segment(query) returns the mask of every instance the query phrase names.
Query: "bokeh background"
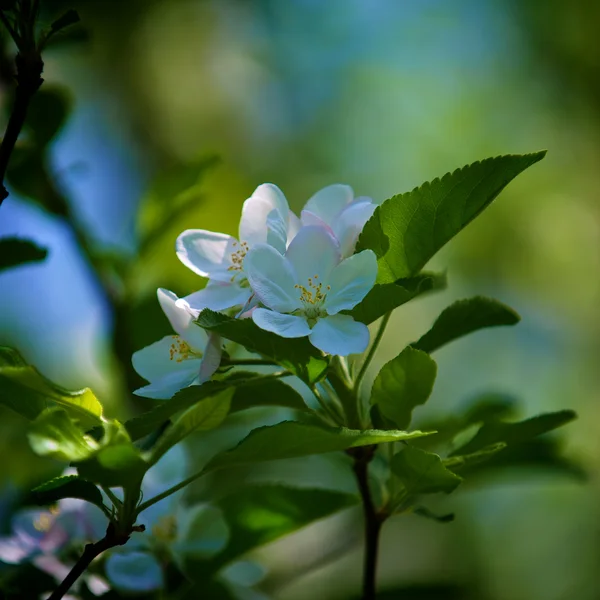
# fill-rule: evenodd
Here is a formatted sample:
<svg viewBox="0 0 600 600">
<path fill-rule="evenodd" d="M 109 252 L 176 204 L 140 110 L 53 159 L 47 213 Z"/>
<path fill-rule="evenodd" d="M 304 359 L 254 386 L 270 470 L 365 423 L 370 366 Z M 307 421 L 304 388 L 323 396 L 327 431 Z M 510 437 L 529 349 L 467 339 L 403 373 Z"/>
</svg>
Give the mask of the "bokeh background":
<svg viewBox="0 0 600 600">
<path fill-rule="evenodd" d="M 600 342 L 600 85 L 599 4 L 590 0 L 451 0 L 68 0 L 45 1 L 48 18 L 71 6 L 79 11 L 85 28 L 46 52 L 45 84 L 68 94 L 71 111 L 45 156 L 45 170 L 54 188 L 31 193 L 18 184 L 0 210 L 0 235 L 18 234 L 36 240 L 51 251 L 47 261 L 0 274 L 0 343 L 15 346 L 48 377 L 69 388 L 92 386 L 113 416 L 124 417 L 152 405 L 127 393 L 140 383 L 128 365 L 131 353 L 169 330 L 155 302 L 155 287 L 168 287 L 181 295 L 196 290 L 200 280 L 178 262 L 172 247 L 180 230 L 197 227 L 236 234 L 241 204 L 262 181 L 279 184 L 295 211 L 317 190 L 333 182 L 349 183 L 357 193 L 379 201 L 486 156 L 548 149 L 547 158 L 513 182 L 497 201 L 434 259 L 434 267 L 448 270 L 448 290 L 397 310 L 376 361 L 380 365 L 425 331 L 444 305 L 475 293 L 494 296 L 515 308 L 524 320 L 515 328 L 480 332 L 437 353 L 439 373 L 434 394 L 421 418 L 450 413 L 481 392 L 493 391 L 518 398 L 517 416 L 573 407 L 581 418 L 557 434 L 571 467 L 504 469 L 436 502 L 438 510 L 457 513 L 457 521 L 445 526 L 413 516 L 394 518 L 384 531 L 380 576 L 382 587 L 414 589 L 405 598 L 474 598 L 486 600 L 590 600 L 600 598 L 600 455 L 598 402 Z M 347 514 L 315 525 L 261 552 L 273 599 L 351 598 L 359 582 L 361 551 L 358 542 L 337 547 L 333 540 L 354 526 Z M 27 449 L 24 423 L 3 410 L 0 422 L 1 483 L 4 510 L 56 467 Z M 351 476 L 326 458 L 285 462 L 244 474 L 244 478 L 277 478 L 352 489 Z M 229 422 L 227 441 L 197 439 L 191 451 L 199 462 L 255 423 L 278 419 L 260 412 Z M 45 210 L 54 194 L 64 201 L 63 217 Z M 210 482 L 195 486 L 191 496 L 209 495 Z"/>
</svg>

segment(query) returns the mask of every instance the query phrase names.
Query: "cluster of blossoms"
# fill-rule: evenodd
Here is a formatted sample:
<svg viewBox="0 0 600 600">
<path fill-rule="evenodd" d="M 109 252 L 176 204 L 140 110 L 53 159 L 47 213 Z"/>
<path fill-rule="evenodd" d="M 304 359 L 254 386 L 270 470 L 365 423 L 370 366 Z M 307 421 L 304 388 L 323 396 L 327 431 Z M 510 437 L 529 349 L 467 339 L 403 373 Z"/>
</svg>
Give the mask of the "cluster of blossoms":
<svg viewBox="0 0 600 600">
<path fill-rule="evenodd" d="M 369 330 L 344 312 L 355 307 L 373 287 L 377 273 L 376 256 L 370 249 L 354 254 L 357 238 L 376 207 L 370 198 L 356 197 L 349 186 L 337 184 L 324 188 L 311 197 L 298 218 L 289 208 L 287 200 L 279 188 L 272 184 L 263 184 L 244 202 L 239 229 L 239 240 L 226 234 L 197 229 L 184 231 L 177 239 L 176 252 L 182 263 L 209 282 L 204 288 L 183 298 L 163 289 L 158 289 L 158 299 L 176 334 L 165 338 L 133 354 L 133 364 L 136 371 L 151 383 L 135 392 L 139 395 L 166 400 L 181 388 L 207 381 L 219 367 L 222 351 L 222 341 L 218 335 L 209 335 L 193 321 L 206 308 L 227 313 L 238 318 L 251 318 L 258 327 L 286 338 L 307 337 L 314 346 L 326 354 L 345 355 L 364 352 L 369 342 Z"/>
</svg>

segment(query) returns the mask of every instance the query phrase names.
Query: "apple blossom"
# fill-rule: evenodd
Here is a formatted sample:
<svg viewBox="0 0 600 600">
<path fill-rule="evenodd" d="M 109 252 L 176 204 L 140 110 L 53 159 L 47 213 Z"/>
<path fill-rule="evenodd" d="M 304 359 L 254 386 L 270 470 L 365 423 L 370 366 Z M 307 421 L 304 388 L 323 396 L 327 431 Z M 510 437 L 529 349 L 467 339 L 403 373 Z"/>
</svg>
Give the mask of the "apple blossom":
<svg viewBox="0 0 600 600">
<path fill-rule="evenodd" d="M 215 310 L 222 310 L 236 306 L 246 305 L 252 294 L 248 281 L 244 272 L 244 260 L 247 253 L 255 244 L 265 243 L 270 245 L 282 254 L 300 226 L 299 220 L 289 209 L 286 198 L 279 188 L 272 184 L 261 184 L 244 204 L 239 229 L 239 240 L 229 235 L 197 229 L 183 231 L 176 240 L 176 251 L 181 262 L 197 274 L 210 279 L 208 285 L 203 289 L 188 297 L 189 304 L 194 308 L 209 308 Z"/>
<path fill-rule="evenodd" d="M 368 328 L 348 315 L 340 314 L 342 310 L 351 309 L 362 300 L 374 285 L 377 273 L 376 255 L 369 249 L 342 260 L 338 242 L 326 228 L 315 226 L 306 226 L 301 228 L 283 256 L 270 245 L 260 244 L 250 250 L 245 259 L 245 268 L 251 285 L 257 297 L 267 308 L 256 308 L 252 314 L 253 321 L 263 329 L 288 338 L 308 336 L 313 345 L 329 354 L 345 355 L 363 352 L 368 345 L 369 335 Z"/>
<path fill-rule="evenodd" d="M 187 386 L 200 384 L 208 380 L 219 366 L 222 352 L 221 338 L 215 334 L 208 334 L 194 323 L 194 313 L 190 308 L 186 298 L 179 299 L 173 292 L 160 288 L 157 292 L 158 299 L 162 309 L 177 335 L 170 335 L 134 353 L 132 357 L 132 363 L 136 371 L 151 383 L 133 392 L 141 396 L 158 399 L 169 399 L 178 391 Z"/>
<path fill-rule="evenodd" d="M 353 255 L 358 237 L 367 222 L 372 215 L 376 207 L 371 198 L 365 197 L 354 198 L 354 192 L 350 186 L 339 184 L 335 184 L 326 187 L 317 192 L 309 199 L 301 213 L 301 221 L 303 225 L 315 225 L 326 227 L 339 241 L 342 257 L 347 257 Z"/>
</svg>

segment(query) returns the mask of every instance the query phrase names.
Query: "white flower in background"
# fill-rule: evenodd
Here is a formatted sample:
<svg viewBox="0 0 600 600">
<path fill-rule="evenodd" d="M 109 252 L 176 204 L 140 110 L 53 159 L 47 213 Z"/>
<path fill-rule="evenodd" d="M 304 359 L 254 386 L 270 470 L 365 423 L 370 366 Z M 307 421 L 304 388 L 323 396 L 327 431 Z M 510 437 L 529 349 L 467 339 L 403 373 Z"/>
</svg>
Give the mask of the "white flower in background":
<svg viewBox="0 0 600 600">
<path fill-rule="evenodd" d="M 190 308 L 186 298 L 179 299 L 173 292 L 160 288 L 157 292 L 159 303 L 177 335 L 168 336 L 134 353 L 132 357 L 132 363 L 135 370 L 151 383 L 133 392 L 141 396 L 158 399 L 169 399 L 182 388 L 203 383 L 209 379 L 219 366 L 222 352 L 222 345 L 220 337 L 214 334 L 209 335 L 200 327 L 194 323 L 194 311 Z"/>
<path fill-rule="evenodd" d="M 377 273 L 376 255 L 369 249 L 342 260 L 338 242 L 325 227 L 305 226 L 299 232 L 289 246 L 284 256 L 268 245 L 258 245 L 246 255 L 245 268 L 251 285 L 257 297 L 267 308 L 256 308 L 252 314 L 253 321 L 261 328 L 287 338 L 308 337 L 313 345 L 329 354 L 344 355 L 363 352 L 369 343 L 369 330 L 364 324 L 354 321 L 351 316 L 339 314 L 343 310 L 351 309 L 362 300 L 374 285 Z"/>
<path fill-rule="evenodd" d="M 229 235 L 202 230 L 185 230 L 178 238 L 176 244 L 177 254 L 182 263 L 199 275 L 211 279 L 206 288 L 187 297 L 190 306 L 195 309 L 208 308 L 215 310 L 222 310 L 236 306 L 246 305 L 252 294 L 248 281 L 244 272 L 244 259 L 250 248 L 257 244 L 268 244 L 282 254 L 300 226 L 299 220 L 289 209 L 286 198 L 278 187 L 272 184 L 263 184 L 258 187 L 250 198 L 244 202 L 239 229 L 239 240 Z"/>
<path fill-rule="evenodd" d="M 358 237 L 367 222 L 372 215 L 376 207 L 371 198 L 365 197 L 354 198 L 354 192 L 350 186 L 339 184 L 335 184 L 324 188 L 316 193 L 309 199 L 301 213 L 302 226 L 315 225 L 327 228 L 339 241 L 342 257 L 347 257 L 353 255 Z"/>
<path fill-rule="evenodd" d="M 181 502 L 182 490 L 156 503 L 140 514 L 137 523 L 145 526 L 146 532 L 133 535 L 125 546 L 112 550 L 105 562 L 105 573 L 111 584 L 121 592 L 148 592 L 161 589 L 164 585 L 164 556 L 168 555 L 183 570 L 185 556 L 207 558 L 222 550 L 228 542 L 228 528 L 219 509 L 206 505 L 184 506 Z M 183 480 L 188 474 L 187 456 L 182 445 L 178 444 L 172 448 L 147 472 L 142 485 L 143 498 L 150 498 L 159 494 Z"/>
</svg>

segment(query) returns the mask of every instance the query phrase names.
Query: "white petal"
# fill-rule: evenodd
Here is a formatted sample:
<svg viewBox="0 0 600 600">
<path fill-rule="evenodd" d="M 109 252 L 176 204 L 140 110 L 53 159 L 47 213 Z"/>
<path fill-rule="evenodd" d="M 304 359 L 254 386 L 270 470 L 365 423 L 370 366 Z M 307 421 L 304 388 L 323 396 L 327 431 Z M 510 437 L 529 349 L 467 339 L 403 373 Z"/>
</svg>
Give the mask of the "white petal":
<svg viewBox="0 0 600 600">
<path fill-rule="evenodd" d="M 322 227 L 312 226 L 301 227 L 301 229 L 288 248 L 286 255 L 292 265 L 296 275 L 296 282 L 308 287 L 308 279 L 318 277 L 316 281 L 325 285 L 333 268 L 339 263 L 341 257 L 338 244 L 332 234 Z"/>
<path fill-rule="evenodd" d="M 186 230 L 177 237 L 176 244 L 176 252 L 178 257 L 183 264 L 199 275 L 220 281 L 227 282 L 231 281 L 232 273 L 229 268 L 232 264 L 232 255 L 240 249 L 239 244 L 236 239 L 229 235 L 202 230 Z"/>
<path fill-rule="evenodd" d="M 328 354 L 344 356 L 357 353 L 362 353 L 367 348 L 369 341 L 369 330 L 365 324 L 354 321 L 349 315 L 336 315 L 319 319 L 313 328 L 309 338 L 313 345 Z"/>
<path fill-rule="evenodd" d="M 256 189 L 251 197 L 244 202 L 239 230 L 240 240 L 249 242 L 250 246 L 260 243 L 268 243 L 283 253 L 286 247 L 288 218 L 288 203 L 284 195 L 275 184 L 263 184 Z"/>
<path fill-rule="evenodd" d="M 323 306 L 331 316 L 342 310 L 349 310 L 358 304 L 374 286 L 377 275 L 377 260 L 373 251 L 365 250 L 344 260 L 333 270 L 328 281 L 330 288 Z"/>
<path fill-rule="evenodd" d="M 291 312 L 300 307 L 300 294 L 295 287 L 296 279 L 294 272 L 288 260 L 272 247 L 264 244 L 260 244 L 249 251 L 245 259 L 244 268 L 252 289 L 261 302 L 267 306 L 279 312 Z"/>
<path fill-rule="evenodd" d="M 287 241 L 287 245 L 289 245 L 293 239 L 297 234 L 302 224 L 299 218 L 291 211 L 289 211 L 288 216 Z"/>
<path fill-rule="evenodd" d="M 333 224 L 333 231 L 340 244 L 342 256 L 347 257 L 353 254 L 358 238 L 366 223 L 372 215 L 376 207 L 373 203 L 365 201 L 357 202 L 355 201 L 345 208 Z"/>
<path fill-rule="evenodd" d="M 205 348 L 200 367 L 199 376 L 199 384 L 209 380 L 219 367 L 220 365 L 223 349 L 223 342 L 221 336 L 215 333 L 211 333 L 208 337 L 208 342 Z"/>
<path fill-rule="evenodd" d="M 135 395 L 155 399 L 169 399 L 177 392 L 182 389 L 191 385 L 198 377 L 201 364 L 201 359 L 191 359 L 183 362 L 186 363 L 187 369 L 177 372 L 171 373 L 153 381 L 148 385 L 134 391 Z"/>
<path fill-rule="evenodd" d="M 352 188 L 350 186 L 339 184 L 335 184 L 324 188 L 314 194 L 305 205 L 304 210 L 308 210 L 316 215 L 331 226 L 335 219 L 348 203 L 352 201 L 354 196 Z"/>
<path fill-rule="evenodd" d="M 179 298 L 172 292 L 159 287 L 157 294 L 160 305 L 173 328 L 190 346 L 196 352 L 202 353 L 208 340 L 208 337 L 204 330 L 194 323 L 194 312 L 185 298 Z"/>
<path fill-rule="evenodd" d="M 256 325 L 264 330 L 272 332 L 286 338 L 294 338 L 303 337 L 309 335 L 311 331 L 307 321 L 303 318 L 298 316 L 283 314 L 263 308 L 256 308 L 252 314 L 252 318 Z"/>
<path fill-rule="evenodd" d="M 190 308 L 196 315 L 205 308 L 220 311 L 236 306 L 243 305 L 247 302 L 252 292 L 249 287 L 242 287 L 235 283 L 229 283 L 215 282 L 211 281 L 205 288 L 189 295 L 184 298 L 187 301 Z"/>
<path fill-rule="evenodd" d="M 332 234 L 334 234 L 334 230 L 324 221 L 318 216 L 310 211 L 305 209 L 301 213 L 301 222 L 303 226 L 317 226 L 322 227 L 328 230 Z"/>
<path fill-rule="evenodd" d="M 31 555 L 36 550 L 36 546 L 33 542 L 30 544 L 24 543 L 24 541 L 15 536 L 16 537 L 4 537 L 0 538 L 0 561 L 9 564 L 19 564 Z"/>
<path fill-rule="evenodd" d="M 181 342 L 179 336 L 174 335 L 170 336 L 166 336 L 160 340 L 134 353 L 132 357 L 132 363 L 135 370 L 140 376 L 149 381 L 155 381 L 165 376 L 180 372 L 182 373 L 190 370 L 189 360 L 182 360 L 178 362 L 175 358 L 171 359 L 171 354 L 173 347 L 177 348 Z"/>
<path fill-rule="evenodd" d="M 158 562 L 152 555 L 142 552 L 125 552 L 121 553 L 114 553 L 110 555 L 106 561 L 105 566 L 106 575 L 110 581 L 117 589 L 135 592 L 148 592 L 162 588 L 164 583 L 162 570 Z"/>
</svg>

